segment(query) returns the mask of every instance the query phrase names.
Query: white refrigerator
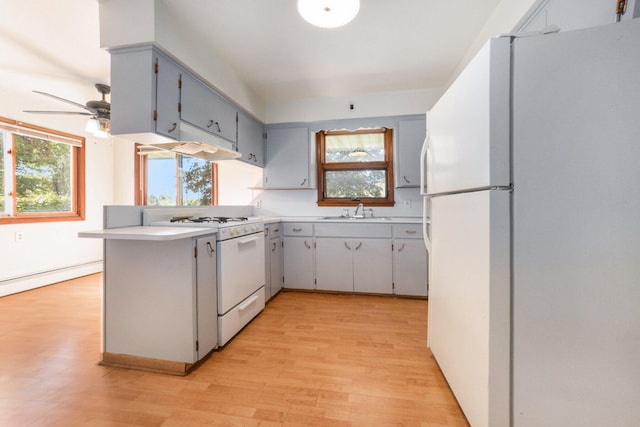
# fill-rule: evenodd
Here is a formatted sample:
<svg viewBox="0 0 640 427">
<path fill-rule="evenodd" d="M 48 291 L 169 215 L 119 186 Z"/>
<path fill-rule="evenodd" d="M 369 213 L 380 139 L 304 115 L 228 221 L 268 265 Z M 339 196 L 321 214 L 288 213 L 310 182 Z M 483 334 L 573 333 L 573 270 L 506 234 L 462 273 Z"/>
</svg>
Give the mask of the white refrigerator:
<svg viewBox="0 0 640 427">
<path fill-rule="evenodd" d="M 490 40 L 427 115 L 428 136 L 423 151 L 426 158 L 426 190 L 430 213 L 430 270 L 428 345 L 472 426 L 637 426 L 640 414 L 640 19 L 583 30 L 519 38 L 505 37 Z"/>
</svg>

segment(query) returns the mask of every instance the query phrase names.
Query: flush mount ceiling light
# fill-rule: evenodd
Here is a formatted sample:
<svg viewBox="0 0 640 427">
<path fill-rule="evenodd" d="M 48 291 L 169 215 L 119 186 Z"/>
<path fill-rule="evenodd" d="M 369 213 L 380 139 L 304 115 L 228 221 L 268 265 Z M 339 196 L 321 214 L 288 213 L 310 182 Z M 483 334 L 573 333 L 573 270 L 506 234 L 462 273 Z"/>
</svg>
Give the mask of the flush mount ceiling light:
<svg viewBox="0 0 640 427">
<path fill-rule="evenodd" d="M 336 28 L 344 25 L 353 20 L 358 13 L 360 5 L 360 0 L 298 0 L 297 5 L 300 15 L 308 22 L 315 26 L 323 28 Z"/>
</svg>

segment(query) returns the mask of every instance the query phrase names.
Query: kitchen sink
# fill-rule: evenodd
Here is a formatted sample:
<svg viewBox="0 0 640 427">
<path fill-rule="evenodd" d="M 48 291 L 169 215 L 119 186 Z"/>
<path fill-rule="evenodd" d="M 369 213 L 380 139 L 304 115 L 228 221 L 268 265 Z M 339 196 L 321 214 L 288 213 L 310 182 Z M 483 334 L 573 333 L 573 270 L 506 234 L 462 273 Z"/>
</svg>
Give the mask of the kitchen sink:
<svg viewBox="0 0 640 427">
<path fill-rule="evenodd" d="M 351 216 L 347 217 L 343 216 L 327 216 L 319 218 L 322 220 L 353 220 L 362 221 L 383 220 L 390 220 L 393 218 L 385 217 L 355 217 Z"/>
</svg>

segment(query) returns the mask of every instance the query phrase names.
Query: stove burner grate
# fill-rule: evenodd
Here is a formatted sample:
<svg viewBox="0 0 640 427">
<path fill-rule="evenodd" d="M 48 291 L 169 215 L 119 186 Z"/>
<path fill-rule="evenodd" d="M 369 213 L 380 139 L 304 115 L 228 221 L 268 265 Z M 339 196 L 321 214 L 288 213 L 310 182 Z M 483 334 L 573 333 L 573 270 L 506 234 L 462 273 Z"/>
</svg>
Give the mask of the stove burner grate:
<svg viewBox="0 0 640 427">
<path fill-rule="evenodd" d="M 189 223 L 218 223 L 237 222 L 246 221 L 249 219 L 246 217 L 196 217 L 180 216 L 178 217 L 174 217 L 170 219 L 170 222 Z"/>
</svg>

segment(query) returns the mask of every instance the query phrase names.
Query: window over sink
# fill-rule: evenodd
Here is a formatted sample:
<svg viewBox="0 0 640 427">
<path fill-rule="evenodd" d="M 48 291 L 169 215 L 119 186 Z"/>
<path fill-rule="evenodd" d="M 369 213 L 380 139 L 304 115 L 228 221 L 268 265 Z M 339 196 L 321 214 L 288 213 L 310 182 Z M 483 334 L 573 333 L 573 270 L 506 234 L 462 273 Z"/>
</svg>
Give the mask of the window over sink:
<svg viewBox="0 0 640 427">
<path fill-rule="evenodd" d="M 393 206 L 394 202 L 393 188 L 392 129 L 384 128 L 371 129 L 328 131 L 321 131 L 316 134 L 317 141 L 318 187 L 318 206 L 351 206 L 362 202 L 366 205 L 387 206 Z"/>
</svg>

